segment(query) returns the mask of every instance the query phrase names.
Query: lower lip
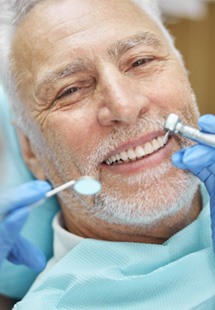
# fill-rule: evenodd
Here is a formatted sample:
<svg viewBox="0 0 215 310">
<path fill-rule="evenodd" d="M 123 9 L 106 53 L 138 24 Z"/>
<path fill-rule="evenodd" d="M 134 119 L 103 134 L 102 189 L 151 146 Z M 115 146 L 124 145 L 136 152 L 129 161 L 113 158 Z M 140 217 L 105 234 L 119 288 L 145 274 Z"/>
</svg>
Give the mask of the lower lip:
<svg viewBox="0 0 215 310">
<path fill-rule="evenodd" d="M 166 159 L 170 158 L 173 148 L 173 143 L 174 139 L 170 138 L 165 146 L 160 149 L 154 153 L 143 158 L 138 160 L 128 162 L 128 163 L 119 164 L 113 165 L 101 164 L 102 168 L 102 169 L 106 169 L 111 172 L 117 174 L 129 175 L 136 174 L 144 170 L 155 166 L 159 164 L 165 159 Z"/>
</svg>

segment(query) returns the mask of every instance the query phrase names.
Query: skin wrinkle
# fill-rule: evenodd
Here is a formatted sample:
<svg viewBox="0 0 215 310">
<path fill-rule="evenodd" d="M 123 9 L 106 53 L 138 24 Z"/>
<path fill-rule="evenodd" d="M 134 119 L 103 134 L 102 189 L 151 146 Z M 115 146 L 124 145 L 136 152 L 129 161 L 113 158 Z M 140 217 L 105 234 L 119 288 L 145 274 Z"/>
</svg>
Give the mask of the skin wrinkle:
<svg viewBox="0 0 215 310">
<path fill-rule="evenodd" d="M 42 79 L 41 77 L 40 80 L 36 82 L 36 96 L 40 96 L 40 92 L 41 92 L 44 86 L 48 87 L 47 86 L 51 83 L 51 87 L 53 87 L 54 83 L 66 77 L 67 77 L 86 71 L 92 66 L 90 60 L 88 59 L 78 59 L 72 63 L 68 65 L 64 68 L 56 71 L 47 73 L 46 75 L 42 75 Z"/>
<path fill-rule="evenodd" d="M 50 72 L 42 76 L 36 83 L 36 96 L 40 96 L 40 93 L 44 87 L 51 83 L 51 87 L 53 87 L 54 83 L 63 78 L 68 76 L 77 74 L 81 72 L 87 71 L 93 67 L 93 62 L 89 59 L 77 59 L 72 63 L 68 65 L 62 69 L 57 69 L 56 71 Z M 159 40 L 154 37 L 150 32 L 145 32 L 136 35 L 132 37 L 125 40 L 121 40 L 109 48 L 108 47 L 108 52 L 113 58 L 118 59 L 130 49 L 142 44 L 148 47 L 153 46 L 151 47 L 157 48 L 161 45 Z"/>
<path fill-rule="evenodd" d="M 14 92 L 14 85 L 16 85 L 16 82 L 12 76 L 11 67 L 9 63 L 13 59 L 9 60 L 9 54 L 4 52 L 11 49 L 11 35 L 14 31 L 15 27 L 21 24 L 22 20 L 35 5 L 40 2 L 39 0 L 33 1 L 34 0 L 18 1 L 14 0 L 12 3 L 7 1 L 3 1 L 3 8 L 0 13 L 1 26 L 3 31 L 2 33 L 0 46 L 5 47 L 1 51 L 3 58 L 1 56 L 2 62 L 2 67 L 0 71 L 4 77 L 4 81 L 8 89 L 9 95 L 9 100 L 13 107 L 13 111 L 15 115 L 14 120 L 16 123 L 26 134 L 31 136 L 31 139 L 34 139 L 34 134 L 31 126 L 32 118 L 28 122 L 27 111 L 21 101 L 21 96 L 18 96 L 18 92 Z M 25 15 L 20 15 L 21 10 Z M 45 1 L 43 1 L 43 5 L 46 5 Z M 16 18 L 16 23 L 12 23 Z M 35 26 L 33 31 L 36 31 Z M 24 47 L 22 51 L 26 50 Z M 151 10 L 151 7 L 148 9 Z M 17 17 L 21 17 L 18 19 Z M 10 27 L 7 26 L 10 25 Z"/>
<path fill-rule="evenodd" d="M 66 226 L 69 231 L 85 236 L 108 240 L 114 240 L 159 243 L 187 225 L 197 217 L 201 207 L 200 201 L 196 200 L 198 184 L 194 182 L 191 176 L 172 167 L 170 155 L 182 145 L 177 139 L 172 139 L 171 152 L 157 165 L 148 167 L 130 176 L 117 174 L 102 168 L 100 161 L 105 159 L 107 153 L 119 145 L 162 128 L 165 117 L 173 111 L 186 119 L 191 112 L 194 123 L 198 116 L 196 104 L 183 67 L 160 28 L 144 12 L 132 5 L 130 1 L 120 0 L 116 4 L 114 0 L 97 2 L 96 10 L 102 13 L 95 16 L 92 0 L 83 0 L 79 3 L 76 11 L 71 10 L 75 2 L 72 0 L 53 3 L 47 0 L 44 8 L 42 3 L 31 10 L 16 34 L 13 46 L 13 53 L 17 65 L 31 72 L 33 81 L 30 85 L 24 79 L 20 86 L 22 99 L 28 108 L 29 116 L 33 117 L 38 127 L 36 138 L 29 137 L 36 141 L 35 153 L 47 177 L 54 185 L 80 176 L 85 172 L 102 180 L 103 188 L 102 195 L 96 198 L 97 203 L 88 209 L 75 200 L 70 191 L 60 194 L 60 199 Z M 46 110 L 41 100 L 35 100 L 35 83 L 42 72 L 47 73 L 48 68 L 60 65 L 62 60 L 71 63 L 77 57 L 93 59 L 93 70 L 86 73 L 86 79 L 93 78 L 97 87 L 91 89 L 87 95 L 77 94 L 64 97 L 53 106 Z M 150 55 L 154 56 L 153 60 L 146 65 L 133 68 L 131 63 L 148 55 L 147 51 L 140 51 L 139 46 L 120 55 L 119 64 L 122 60 L 124 65 L 120 66 L 107 52 L 109 48 L 123 39 L 133 37 L 141 30 L 145 32 L 151 32 L 160 42 L 161 48 L 150 47 Z M 49 15 L 49 9 L 59 12 L 59 6 L 61 10 L 56 19 Z M 70 86 L 66 76 L 62 86 L 56 85 L 56 89 Z M 83 16 L 83 22 L 80 26 L 73 22 Z M 45 30 L 46 21 L 51 30 L 48 35 Z M 20 37 L 24 30 L 27 36 L 21 42 Z M 32 29 L 32 22 L 37 30 L 36 36 Z M 56 23 L 62 26 L 56 34 Z M 26 55 L 20 52 L 26 46 Z M 46 20 L 39 13 L 43 10 Z M 94 23 L 98 26 L 98 31 L 93 27 Z M 60 48 L 57 43 L 62 38 Z M 187 194 L 184 188 L 190 188 Z M 162 48 L 166 51 L 164 58 Z M 21 45 L 18 51 L 17 42 Z M 32 46 L 28 42 L 34 42 Z"/>
</svg>

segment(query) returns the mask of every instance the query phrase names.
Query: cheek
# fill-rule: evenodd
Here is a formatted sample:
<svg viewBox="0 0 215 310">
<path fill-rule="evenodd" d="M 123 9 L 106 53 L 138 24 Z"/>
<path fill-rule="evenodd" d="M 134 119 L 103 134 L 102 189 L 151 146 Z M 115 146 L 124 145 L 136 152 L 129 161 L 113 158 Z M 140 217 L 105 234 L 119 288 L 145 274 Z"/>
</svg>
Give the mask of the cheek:
<svg viewBox="0 0 215 310">
<path fill-rule="evenodd" d="M 193 100 L 192 95 L 192 91 L 189 83 L 185 75 L 169 73 L 164 75 L 158 80 L 154 82 L 153 89 L 150 95 L 151 101 L 156 103 L 156 106 L 158 106 L 162 109 L 173 112 L 180 111 L 186 111 L 189 107 Z"/>
<path fill-rule="evenodd" d="M 96 128 L 95 115 L 93 119 L 93 117 L 90 113 L 79 111 L 56 111 L 50 114 L 47 118 L 45 127 L 46 137 L 52 143 L 52 147 L 60 153 L 61 150 L 65 153 L 71 154 L 76 157 L 84 156 L 88 154 L 90 149 L 92 148 L 96 138 L 94 134 L 97 132 Z"/>
</svg>

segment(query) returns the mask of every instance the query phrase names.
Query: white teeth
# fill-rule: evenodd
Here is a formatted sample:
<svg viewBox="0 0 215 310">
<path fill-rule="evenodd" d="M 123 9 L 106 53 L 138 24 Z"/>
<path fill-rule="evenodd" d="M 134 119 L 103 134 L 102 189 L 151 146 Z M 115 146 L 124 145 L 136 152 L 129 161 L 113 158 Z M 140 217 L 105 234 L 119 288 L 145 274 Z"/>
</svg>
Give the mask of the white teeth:
<svg viewBox="0 0 215 310">
<path fill-rule="evenodd" d="M 111 161 L 114 162 L 116 161 L 116 156 L 112 155 L 114 156 L 111 156 Z"/>
<path fill-rule="evenodd" d="M 144 149 L 146 155 L 147 155 L 151 153 L 153 153 L 154 150 L 152 144 L 148 142 L 146 144 L 145 142 Z"/>
<path fill-rule="evenodd" d="M 117 161 L 120 161 L 121 159 L 120 154 L 117 154 L 116 157 Z"/>
<path fill-rule="evenodd" d="M 154 151 L 158 150 L 160 147 L 160 145 L 158 141 L 156 140 L 158 139 L 153 139 L 152 144 Z"/>
<path fill-rule="evenodd" d="M 157 141 L 158 141 L 160 147 L 163 147 L 164 143 L 164 142 L 162 137 L 158 137 Z"/>
<path fill-rule="evenodd" d="M 137 158 L 140 158 L 144 156 L 145 155 L 144 148 L 140 146 L 139 146 L 135 148 L 135 152 L 137 156 Z"/>
<path fill-rule="evenodd" d="M 127 151 L 126 153 L 125 151 L 120 153 L 120 158 L 124 161 L 128 159 Z"/>
<path fill-rule="evenodd" d="M 110 160 L 107 160 L 105 161 L 107 165 L 111 165 L 111 164 Z"/>
<path fill-rule="evenodd" d="M 136 159 L 136 154 L 134 150 L 130 149 L 127 151 L 128 157 L 131 161 L 132 160 Z"/>
<path fill-rule="evenodd" d="M 153 153 L 164 146 L 167 142 L 168 140 L 168 136 L 166 133 L 166 135 L 152 140 L 151 142 L 147 142 L 142 146 L 137 146 L 135 149 L 131 148 L 126 151 L 124 151 L 119 154 L 113 155 L 106 160 L 105 163 L 109 165 L 113 164 L 114 163 L 120 164 L 125 163 L 136 160 Z"/>
<path fill-rule="evenodd" d="M 164 144 L 166 144 L 167 143 L 170 132 L 171 131 L 167 131 L 163 139 Z"/>
</svg>

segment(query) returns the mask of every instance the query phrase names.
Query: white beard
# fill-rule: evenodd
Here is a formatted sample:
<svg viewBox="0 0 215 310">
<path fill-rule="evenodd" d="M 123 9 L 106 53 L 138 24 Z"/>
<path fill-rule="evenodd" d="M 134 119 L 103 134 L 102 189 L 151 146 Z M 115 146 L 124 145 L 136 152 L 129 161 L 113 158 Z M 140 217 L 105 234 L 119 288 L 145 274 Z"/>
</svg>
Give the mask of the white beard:
<svg viewBox="0 0 215 310">
<path fill-rule="evenodd" d="M 102 184 L 104 189 L 95 199 L 95 203 L 91 203 L 93 199 L 86 199 L 90 203 L 80 210 L 80 205 L 74 196 L 72 191 L 65 192 L 60 195 L 62 202 L 73 212 L 74 210 L 87 214 L 91 217 L 98 218 L 109 223 L 146 227 L 155 225 L 161 221 L 182 212 L 187 213 L 192 206 L 192 201 L 197 190 L 199 182 L 195 177 L 188 173 L 173 167 L 170 159 L 166 159 L 160 165 L 153 168 L 147 169 L 136 175 L 127 177 L 111 174 L 100 175 Z M 95 148 L 93 154 L 91 149 L 89 149 L 89 156 L 83 158 L 79 157 L 77 169 L 80 175 L 98 176 L 98 166 L 107 154 L 116 147 L 129 139 L 139 136 L 144 133 L 146 134 L 156 130 L 162 130 L 166 117 L 153 113 L 153 115 L 140 119 L 138 123 L 125 128 L 121 127 L 115 128 L 115 131 Z M 51 158 L 55 163 L 55 169 L 54 173 L 62 177 L 61 183 L 71 180 L 72 174 L 72 170 L 68 168 L 71 162 L 74 158 L 70 158 L 67 153 L 64 154 L 63 148 L 58 147 L 59 154 L 54 154 L 56 158 L 52 158 L 54 152 L 46 152 L 46 158 Z M 179 148 L 183 148 L 191 144 L 188 140 L 181 138 Z M 186 116 L 186 120 L 192 119 L 192 115 L 187 112 Z M 184 119 L 183 115 L 179 115 L 182 120 Z M 193 114 L 197 117 L 198 111 Z M 42 157 L 45 153 L 43 147 Z M 48 176 L 51 171 L 47 171 Z"/>
<path fill-rule="evenodd" d="M 96 200 L 95 204 L 90 210 L 94 215 L 96 217 L 107 222 L 117 224 L 140 226 L 143 228 L 148 226 L 152 227 L 169 217 L 177 214 L 182 211 L 186 213 L 191 209 L 193 197 L 198 188 L 199 180 L 189 173 L 178 171 L 172 174 L 172 177 L 165 178 L 165 173 L 171 169 L 169 164 L 164 164 L 157 168 L 151 169 L 136 178 L 135 192 L 127 198 L 120 196 L 118 190 L 114 193 L 109 194 L 106 192 L 101 194 Z M 151 177 L 152 185 L 143 188 L 144 177 L 151 172 Z M 135 181 L 133 177 L 131 184 L 134 185 Z M 153 176 L 155 176 L 152 182 Z"/>
<path fill-rule="evenodd" d="M 171 159 L 167 159 L 158 166 L 145 170 L 138 174 L 124 177 L 112 174 L 108 176 L 102 175 L 102 182 L 104 186 L 104 191 L 96 197 L 94 205 L 89 207 L 88 211 L 92 216 L 113 224 L 131 225 L 144 227 L 153 226 L 164 220 L 181 212 L 187 213 L 192 206 L 192 202 L 194 195 L 197 191 L 199 183 L 198 179 L 191 174 L 173 167 Z M 121 139 L 125 141 L 127 136 L 132 136 L 133 132 L 138 133 L 142 130 L 145 121 L 145 126 L 150 132 L 151 128 L 158 130 L 162 128 L 164 121 L 160 116 L 154 115 L 154 118 L 146 118 L 139 123 L 135 125 L 135 131 L 131 128 L 126 132 L 120 131 L 104 143 L 97 149 L 97 153 L 90 157 L 86 162 L 93 163 L 95 159 L 108 150 L 110 146 L 114 145 L 114 141 Z M 180 144 L 179 148 L 184 148 L 194 143 L 182 137 L 179 142 Z M 86 164 L 83 174 L 91 174 L 94 169 Z M 124 193 L 123 188 L 127 188 L 130 194 L 129 196 Z"/>
</svg>

